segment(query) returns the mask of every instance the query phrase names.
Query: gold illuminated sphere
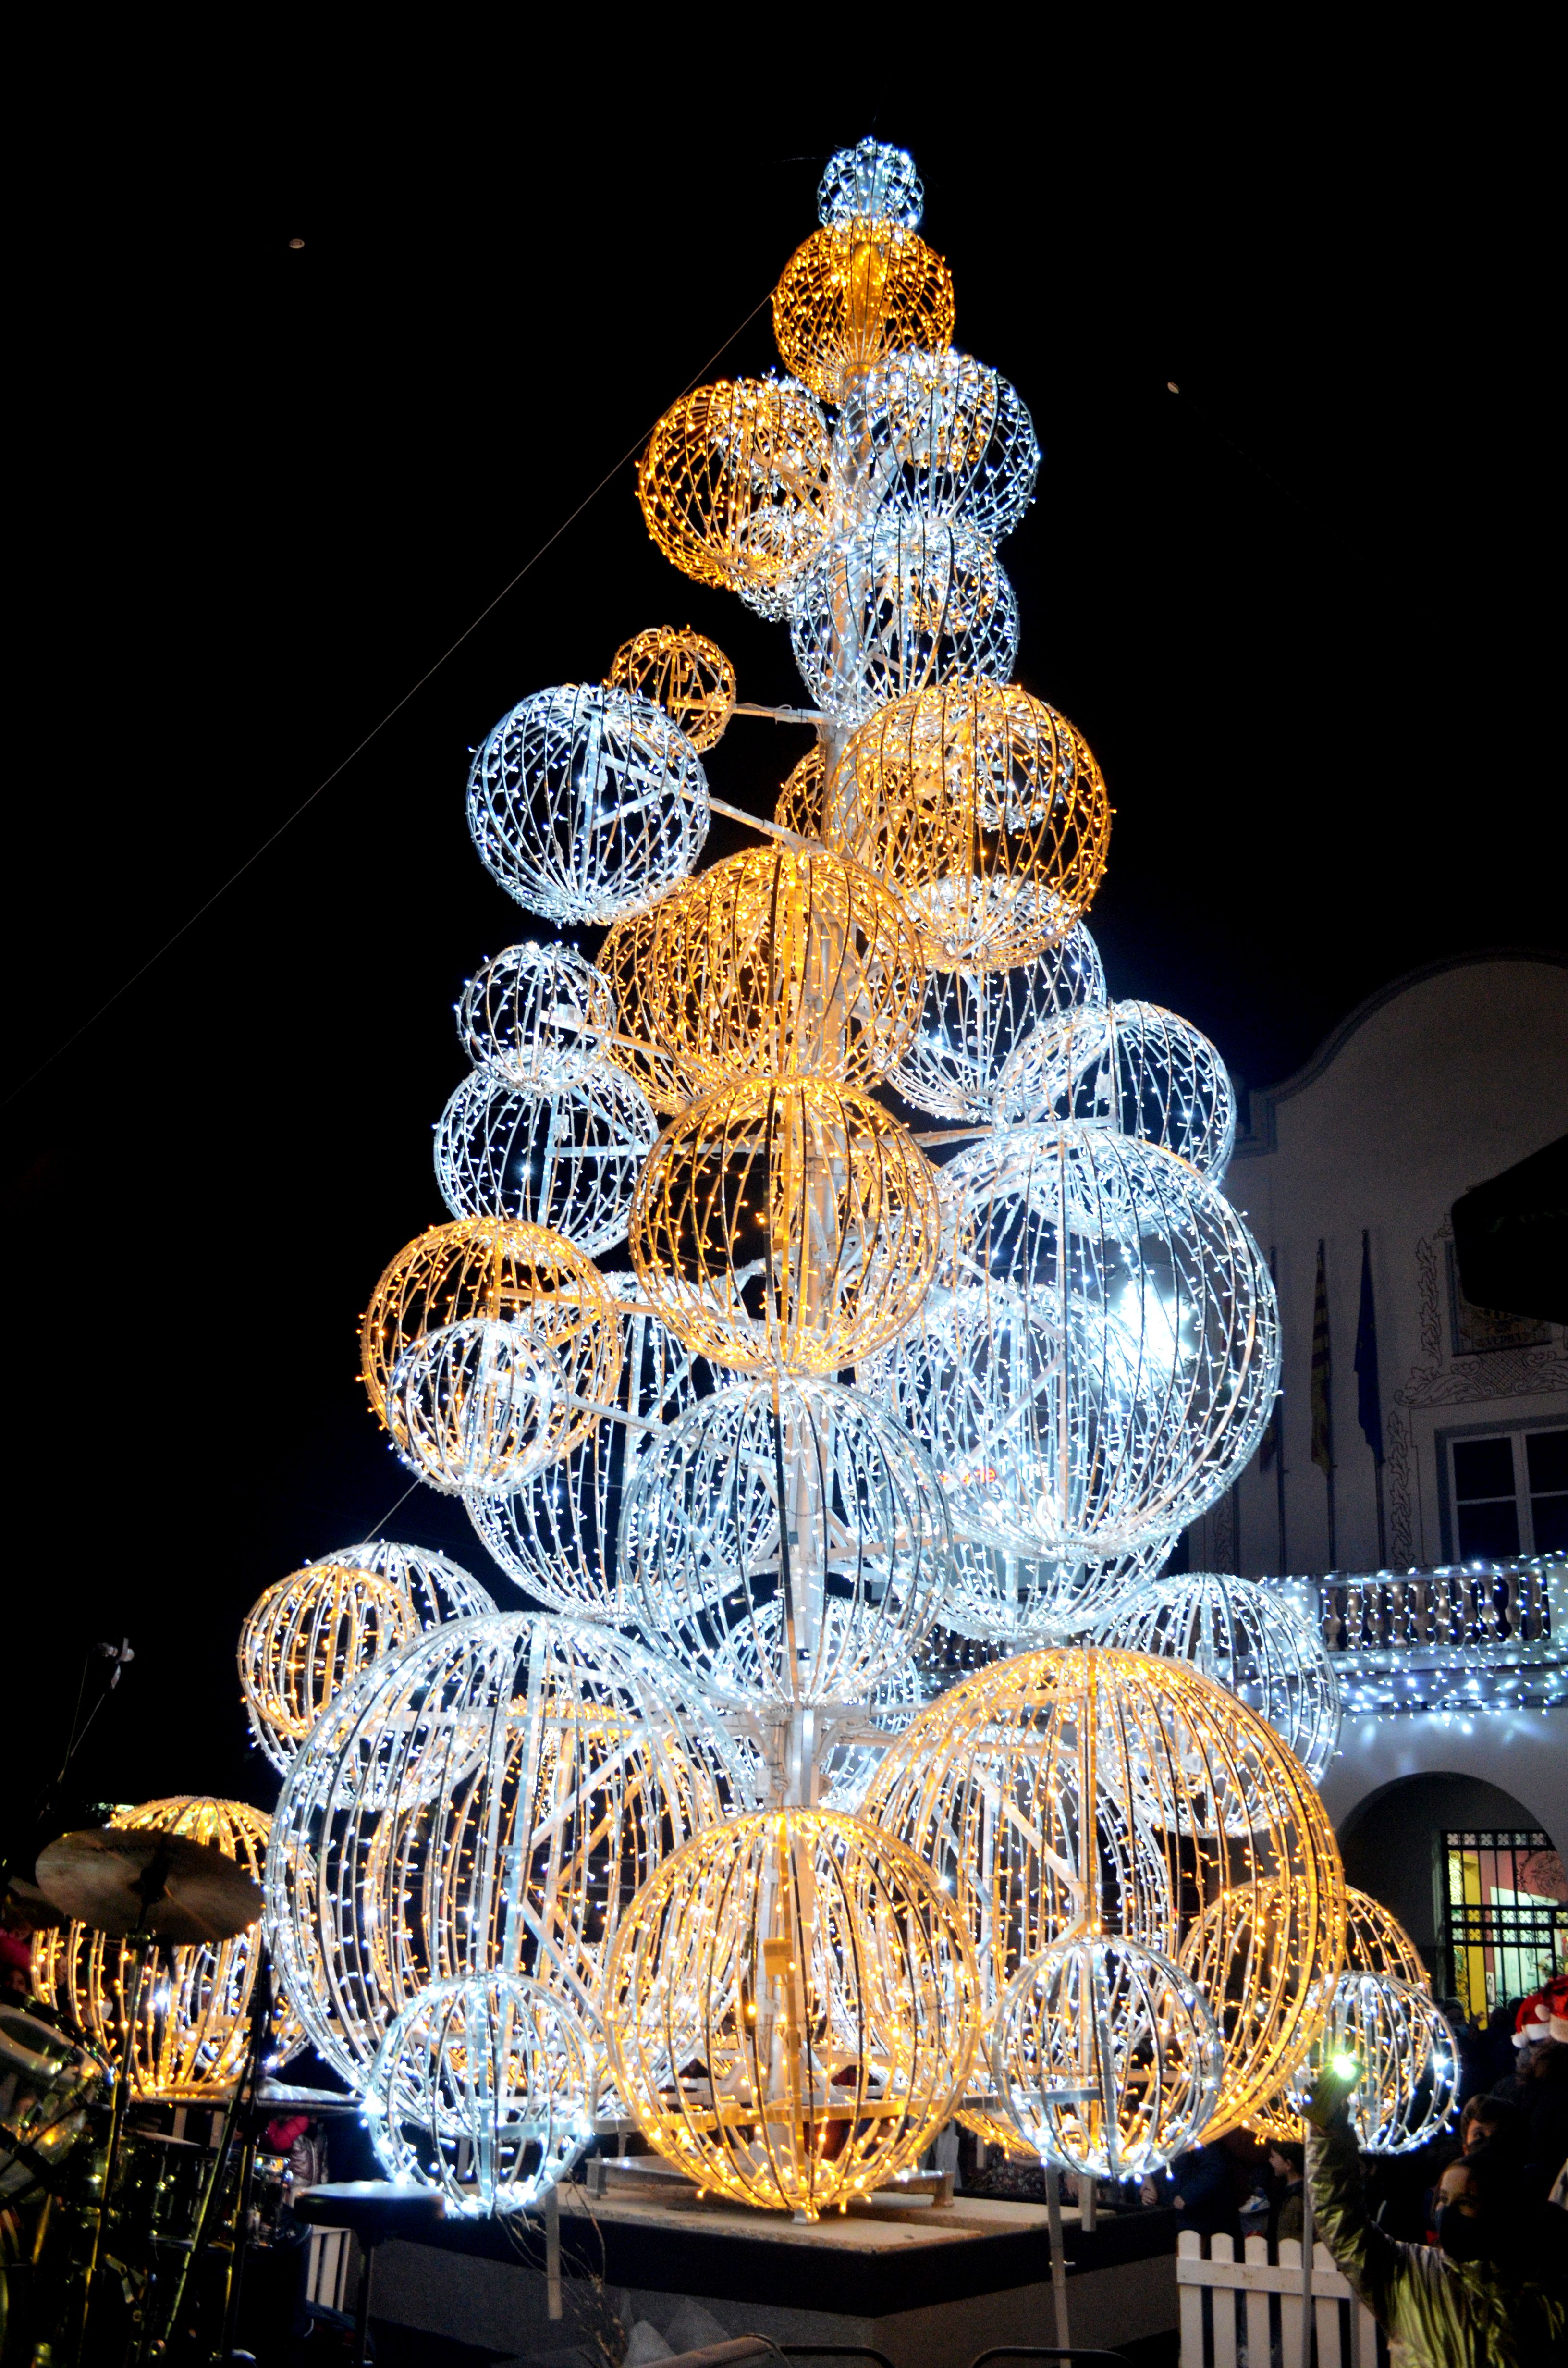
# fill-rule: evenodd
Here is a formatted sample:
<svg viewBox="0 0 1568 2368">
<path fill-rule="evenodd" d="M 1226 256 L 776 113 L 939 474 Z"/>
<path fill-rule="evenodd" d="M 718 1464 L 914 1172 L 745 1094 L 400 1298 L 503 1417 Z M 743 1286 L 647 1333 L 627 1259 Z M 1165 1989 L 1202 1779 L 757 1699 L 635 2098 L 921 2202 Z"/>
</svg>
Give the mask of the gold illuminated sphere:
<svg viewBox="0 0 1568 2368">
<path fill-rule="evenodd" d="M 890 1747 L 867 1796 L 865 1814 L 905 1839 L 955 1891 L 976 1946 L 987 2027 L 1009 1984 L 1029 1960 L 1081 1926 L 1157 1951 L 1193 1980 L 1217 2018 L 1227 2047 L 1223 2086 L 1209 2135 L 1236 2125 L 1270 2096 L 1320 2027 L 1345 1948 L 1345 1884 L 1332 1827 L 1306 1773 L 1267 1725 L 1218 1684 L 1182 1664 L 1124 1652 L 1062 1647 L 991 1664 L 938 1699 Z"/>
<path fill-rule="evenodd" d="M 326 1705 L 361 1668 L 420 1634 L 421 1622 L 409 1597 L 390 1579 L 368 1569 L 324 1562 L 298 1570 L 266 1591 L 247 1614 L 241 1631 L 238 1652 L 241 1682 L 254 1730 L 275 1765 L 284 1770 Z"/>
<path fill-rule="evenodd" d="M 618 649 L 608 679 L 612 686 L 641 693 L 659 706 L 700 753 L 710 748 L 722 737 L 735 706 L 736 679 L 733 666 L 715 643 L 688 628 L 658 627 L 643 631 Z"/>
<path fill-rule="evenodd" d="M 928 1287 L 938 1252 L 939 1210 L 935 1172 L 903 1126 L 866 1096 L 846 1086 L 801 1080 L 750 1083 L 715 1093 L 677 1118 L 661 1137 L 644 1167 L 632 1205 L 629 1242 L 639 1281 L 664 1324 L 692 1349 L 738 1370 L 832 1374 L 863 1356 L 910 1321 Z"/>
<path fill-rule="evenodd" d="M 261 1952 L 260 1927 L 254 1926 L 222 1943 L 161 1945 L 146 1969 L 130 2056 L 132 2095 L 144 2100 L 173 2104 L 214 2102 L 233 2089 L 244 2059 L 250 2000 Z M 126 2061 L 129 2013 L 140 1944 L 74 1923 L 34 1936 L 32 1982 L 38 1998 L 79 2027 L 91 2044 L 118 2066 Z M 244 1803 L 179 1795 L 113 1813 L 114 1827 L 169 1833 L 220 1850 L 259 1884 L 263 1876 L 269 1830 L 269 1817 Z M 276 2062 L 299 2045 L 301 2036 L 280 2004 L 273 2021 Z"/>
<path fill-rule="evenodd" d="M 641 996 L 642 1015 L 692 1099 L 742 1079 L 812 1076 L 858 1084 L 871 1084 L 896 1064 L 914 1038 L 924 998 L 926 972 L 919 934 L 898 899 L 863 869 L 821 848 L 804 852 L 772 844 L 731 857 L 688 882 L 683 894 L 662 902 Z"/>
<path fill-rule="evenodd" d="M 1430 1993 L 1430 1979 L 1415 1948 L 1397 1918 L 1369 1894 L 1346 1886 L 1346 1930 L 1344 1972 L 1350 1975 L 1369 1974 L 1392 1976 L 1411 1987 Z M 1264 2141 L 1303 2141 L 1304 2123 L 1283 2089 L 1247 2117 L 1245 2126 Z"/>
<path fill-rule="evenodd" d="M 824 748 L 819 739 L 791 770 L 779 791 L 775 806 L 775 822 L 804 838 L 813 840 L 821 838 L 824 771 Z"/>
<path fill-rule="evenodd" d="M 949 347 L 954 324 L 953 283 L 946 263 L 915 232 L 889 222 L 854 221 L 819 230 L 790 257 L 773 297 L 775 336 L 786 368 L 824 402 L 839 404 L 855 379 L 891 351 L 917 347 L 932 352 Z"/>
<path fill-rule="evenodd" d="M 792 581 L 827 538 L 831 493 L 832 436 L 821 409 L 804 388 L 767 381 L 723 381 L 687 393 L 658 421 L 639 468 L 638 496 L 650 535 L 665 556 L 693 580 L 736 592 L 765 614 L 783 616 Z"/>
<path fill-rule="evenodd" d="M 614 1313 L 593 1262 L 562 1236 L 538 1225 L 479 1215 L 428 1229 L 395 1257 L 377 1284 L 361 1328 L 361 1372 L 373 1406 L 391 1431 L 403 1459 L 436 1486 L 449 1488 L 503 1486 L 563 1454 L 586 1435 L 597 1416 L 570 1401 L 607 1402 L 619 1378 L 620 1350 Z"/>
<path fill-rule="evenodd" d="M 655 1040 L 647 1002 L 655 944 L 668 910 L 691 884 L 683 881 L 653 904 L 614 924 L 604 939 L 594 965 L 610 985 L 617 1033 L 605 1046 L 606 1056 L 637 1083 L 657 1111 L 668 1116 L 686 1109 L 694 1099 L 670 1051 Z"/>
<path fill-rule="evenodd" d="M 904 899 L 920 925 L 932 967 L 1006 968 L 1031 960 L 1066 935 L 1090 905 L 1107 866 L 1111 811 L 1103 777 L 1087 744 L 1066 719 L 1015 685 L 973 683 L 913 692 L 878 710 L 854 733 L 838 760 L 824 804 L 827 841 L 869 870 Z"/>
<path fill-rule="evenodd" d="M 800 1808 L 755 1813 L 698 1835 L 660 1866 L 629 1907 L 608 1957 L 604 2017 L 616 2086 L 651 2144 L 704 2190 L 744 2204 L 796 2211 L 809 2219 L 869 2192 L 914 2162 L 949 2117 L 968 2075 L 976 2026 L 975 1969 L 961 1920 L 926 1867 L 894 1839 L 848 1815 Z"/>
</svg>

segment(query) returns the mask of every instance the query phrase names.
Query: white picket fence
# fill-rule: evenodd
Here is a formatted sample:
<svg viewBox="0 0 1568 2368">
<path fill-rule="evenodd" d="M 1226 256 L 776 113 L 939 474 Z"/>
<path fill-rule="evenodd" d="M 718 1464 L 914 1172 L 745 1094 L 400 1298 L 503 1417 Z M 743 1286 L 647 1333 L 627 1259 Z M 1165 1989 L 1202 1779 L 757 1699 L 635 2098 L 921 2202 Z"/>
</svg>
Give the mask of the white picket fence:
<svg viewBox="0 0 1568 2368">
<path fill-rule="evenodd" d="M 1229 2236 L 1215 2235 L 1206 2257 L 1202 2237 L 1185 2231 L 1178 2238 L 1176 2266 L 1182 2368 L 1302 2368 L 1303 2268 L 1300 2240 L 1282 2239 L 1272 2261 L 1267 2241 L 1257 2235 L 1245 2238 L 1241 2260 Z M 1324 2245 L 1313 2247 L 1312 2294 L 1315 2335 L 1315 2368 L 1386 2368 L 1387 2351 L 1371 2314 L 1358 2301 Z"/>
<path fill-rule="evenodd" d="M 346 2309 L 346 2296 L 353 2258 L 351 2232 L 343 2228 L 315 2227 L 311 2229 L 307 2239 L 306 2300 L 340 2312 Z"/>
</svg>

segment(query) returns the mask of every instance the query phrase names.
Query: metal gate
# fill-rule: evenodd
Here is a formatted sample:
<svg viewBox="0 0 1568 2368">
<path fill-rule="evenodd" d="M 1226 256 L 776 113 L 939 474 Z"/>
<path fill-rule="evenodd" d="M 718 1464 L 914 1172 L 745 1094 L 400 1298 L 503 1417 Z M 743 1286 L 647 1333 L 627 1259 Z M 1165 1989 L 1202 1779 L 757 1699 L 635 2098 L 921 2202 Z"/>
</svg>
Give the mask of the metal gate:
<svg viewBox="0 0 1568 2368">
<path fill-rule="evenodd" d="M 1439 1934 L 1439 1958 L 1451 1994 L 1462 1999 L 1472 2016 L 1483 2020 L 1495 2006 L 1531 1993 L 1568 1962 L 1568 1886 L 1562 1860 L 1544 1831 L 1447 1831 L 1442 1835 L 1444 1917 Z"/>
</svg>

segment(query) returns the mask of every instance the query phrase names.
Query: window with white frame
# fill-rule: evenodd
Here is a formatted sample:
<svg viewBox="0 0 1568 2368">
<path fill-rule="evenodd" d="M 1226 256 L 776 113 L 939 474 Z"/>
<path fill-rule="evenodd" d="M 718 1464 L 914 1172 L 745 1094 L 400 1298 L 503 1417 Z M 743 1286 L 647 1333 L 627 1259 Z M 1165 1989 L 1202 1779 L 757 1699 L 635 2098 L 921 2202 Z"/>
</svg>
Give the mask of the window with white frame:
<svg viewBox="0 0 1568 2368">
<path fill-rule="evenodd" d="M 1488 1433 L 1449 1434 L 1442 1443 L 1452 1521 L 1452 1551 L 1456 1560 L 1502 1560 L 1568 1550 L 1568 1426 L 1527 1425 Z"/>
</svg>

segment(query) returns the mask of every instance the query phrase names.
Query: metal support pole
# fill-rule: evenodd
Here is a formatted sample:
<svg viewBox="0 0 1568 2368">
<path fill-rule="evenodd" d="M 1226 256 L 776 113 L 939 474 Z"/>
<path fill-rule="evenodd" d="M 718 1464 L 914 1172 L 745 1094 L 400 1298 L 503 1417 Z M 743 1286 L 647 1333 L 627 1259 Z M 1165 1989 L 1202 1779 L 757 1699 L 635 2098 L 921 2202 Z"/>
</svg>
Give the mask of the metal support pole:
<svg viewBox="0 0 1568 2368">
<path fill-rule="evenodd" d="M 562 2300 L 559 2188 L 553 2180 L 547 2192 L 544 2209 L 547 2292 L 547 2317 L 551 2321 L 560 2321 L 563 2316 Z"/>
<path fill-rule="evenodd" d="M 1066 2288 L 1066 2269 L 1062 2243 L 1059 2173 L 1054 2166 L 1047 2166 L 1044 2171 L 1056 2343 L 1064 2350 L 1070 2348 L 1069 2310 Z"/>
<path fill-rule="evenodd" d="M 1314 2325 L 1312 2295 L 1312 2260 L 1314 2249 L 1314 2231 L 1310 2175 L 1303 2176 L 1302 2188 L 1303 2222 L 1302 2226 L 1301 2318 L 1300 2357 L 1300 2368 L 1312 2368 Z"/>
</svg>

